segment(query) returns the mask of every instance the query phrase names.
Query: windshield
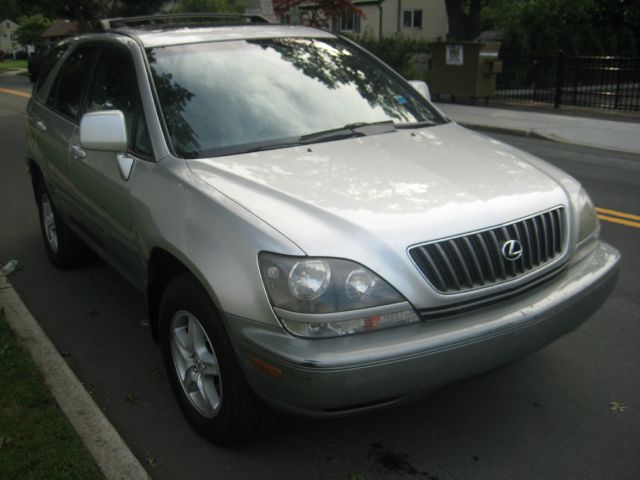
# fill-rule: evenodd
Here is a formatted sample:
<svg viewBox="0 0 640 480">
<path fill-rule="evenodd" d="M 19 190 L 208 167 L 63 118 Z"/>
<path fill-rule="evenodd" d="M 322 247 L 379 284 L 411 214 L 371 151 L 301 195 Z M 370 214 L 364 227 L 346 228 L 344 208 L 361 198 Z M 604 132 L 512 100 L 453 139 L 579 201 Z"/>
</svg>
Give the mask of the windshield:
<svg viewBox="0 0 640 480">
<path fill-rule="evenodd" d="M 150 48 L 147 53 L 162 112 L 175 153 L 184 158 L 203 158 L 299 144 L 304 139 L 318 141 L 346 138 L 345 132 L 355 126 L 390 123 L 392 128 L 443 123 L 444 119 L 411 87 L 390 73 L 378 62 L 347 43 L 337 39 L 276 38 L 269 39 L 228 41 Z M 319 134 L 339 129 L 337 138 Z M 366 130 L 353 131 L 353 136 L 368 134 Z M 372 134 L 387 132 L 378 128 Z"/>
</svg>

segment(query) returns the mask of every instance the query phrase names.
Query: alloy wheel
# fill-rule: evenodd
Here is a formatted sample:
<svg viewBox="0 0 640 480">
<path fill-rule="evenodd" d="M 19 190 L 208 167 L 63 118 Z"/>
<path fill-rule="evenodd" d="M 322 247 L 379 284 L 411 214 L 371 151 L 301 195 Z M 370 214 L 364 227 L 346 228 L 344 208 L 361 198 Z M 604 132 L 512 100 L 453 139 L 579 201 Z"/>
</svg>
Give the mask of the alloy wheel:
<svg viewBox="0 0 640 480">
<path fill-rule="evenodd" d="M 173 315 L 170 324 L 170 343 L 175 371 L 186 396 L 193 407 L 203 416 L 209 418 L 215 417 L 220 410 L 222 395 L 222 384 L 218 361 L 207 334 L 204 328 L 194 315 L 187 311 L 181 310 Z"/>
</svg>

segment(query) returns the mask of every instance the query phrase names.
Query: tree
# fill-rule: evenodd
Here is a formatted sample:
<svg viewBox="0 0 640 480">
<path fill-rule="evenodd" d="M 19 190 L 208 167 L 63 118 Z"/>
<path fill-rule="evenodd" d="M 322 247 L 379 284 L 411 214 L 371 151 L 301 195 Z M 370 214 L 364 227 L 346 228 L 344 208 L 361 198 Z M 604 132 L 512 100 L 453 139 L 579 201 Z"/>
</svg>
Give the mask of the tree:
<svg viewBox="0 0 640 480">
<path fill-rule="evenodd" d="M 637 0 L 491 0 L 481 13 L 484 26 L 497 29 L 503 32 L 503 53 L 507 55 L 555 55 L 560 51 L 567 55 L 637 55 L 640 44 L 640 9 Z"/>
<path fill-rule="evenodd" d="M 42 33 L 51 25 L 52 21 L 46 17 L 40 14 L 26 17 L 21 17 L 19 20 L 19 26 L 15 33 L 17 41 L 22 45 L 36 45 L 42 41 Z"/>
<path fill-rule="evenodd" d="M 317 8 L 309 10 L 309 16 L 304 18 L 302 22 L 312 26 L 327 27 L 330 19 L 343 15 L 353 15 L 364 16 L 362 10 L 353 5 L 352 0 L 316 0 Z M 274 12 L 281 17 L 292 8 L 298 6 L 303 3 L 307 3 L 306 0 L 273 0 Z"/>
<path fill-rule="evenodd" d="M 0 0 L 0 6 L 6 6 L 11 12 L 15 12 L 21 16 L 40 14 L 50 18 L 65 18 L 78 21 L 82 29 L 88 31 L 96 28 L 99 19 L 113 17 L 156 13 L 165 0 L 19 0 Z"/>
<path fill-rule="evenodd" d="M 449 38 L 453 40 L 471 40 L 476 38 L 481 32 L 481 11 L 489 2 L 489 0 L 445 0 L 447 12 L 449 28 Z"/>
</svg>

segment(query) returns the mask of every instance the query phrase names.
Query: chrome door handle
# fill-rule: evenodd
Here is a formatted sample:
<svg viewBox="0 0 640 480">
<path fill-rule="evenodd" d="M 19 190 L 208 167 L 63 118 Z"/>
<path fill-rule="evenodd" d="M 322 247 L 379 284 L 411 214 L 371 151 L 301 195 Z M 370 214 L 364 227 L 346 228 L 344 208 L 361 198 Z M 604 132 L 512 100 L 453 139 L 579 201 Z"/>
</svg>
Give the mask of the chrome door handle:
<svg viewBox="0 0 640 480">
<path fill-rule="evenodd" d="M 72 145 L 71 148 L 71 152 L 73 156 L 81 160 L 86 158 L 86 154 L 84 150 L 82 149 L 80 145 Z"/>
<path fill-rule="evenodd" d="M 35 121 L 35 127 L 42 132 L 46 132 L 47 128 L 45 124 L 42 120 L 39 120 Z"/>
</svg>

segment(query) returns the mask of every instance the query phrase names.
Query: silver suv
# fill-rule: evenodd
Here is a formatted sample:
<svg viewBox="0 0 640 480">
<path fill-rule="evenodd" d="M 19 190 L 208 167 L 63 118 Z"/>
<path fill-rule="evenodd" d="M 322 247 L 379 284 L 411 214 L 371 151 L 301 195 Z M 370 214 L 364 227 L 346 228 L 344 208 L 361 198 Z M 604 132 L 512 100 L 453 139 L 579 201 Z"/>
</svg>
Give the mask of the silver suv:
<svg viewBox="0 0 640 480">
<path fill-rule="evenodd" d="M 355 43 L 322 30 L 266 24 L 242 17 L 237 25 L 174 24 L 176 17 L 111 21 L 107 32 L 76 37 L 57 46 L 43 67 L 28 109 L 28 159 L 47 253 L 54 265 L 65 269 L 84 261 L 89 246 L 145 295 L 152 333 L 160 344 L 168 375 L 181 409 L 197 431 L 223 446 L 245 440 L 270 422 L 272 409 L 311 416 L 340 416 L 401 404 L 457 379 L 493 369 L 532 352 L 578 327 L 604 302 L 616 282 L 620 254 L 599 238 L 599 226 L 592 202 L 576 180 L 539 159 L 451 122 L 429 102 L 426 85 L 409 83 Z"/>
</svg>

